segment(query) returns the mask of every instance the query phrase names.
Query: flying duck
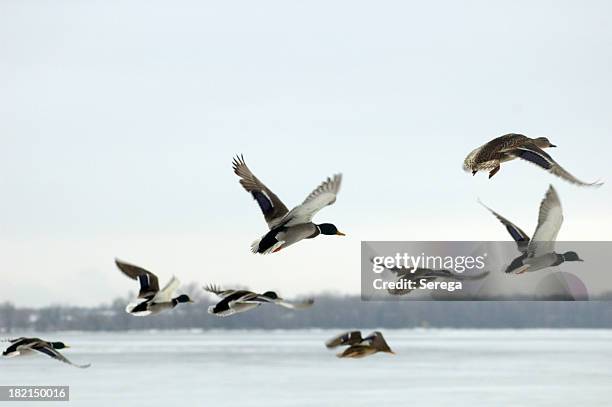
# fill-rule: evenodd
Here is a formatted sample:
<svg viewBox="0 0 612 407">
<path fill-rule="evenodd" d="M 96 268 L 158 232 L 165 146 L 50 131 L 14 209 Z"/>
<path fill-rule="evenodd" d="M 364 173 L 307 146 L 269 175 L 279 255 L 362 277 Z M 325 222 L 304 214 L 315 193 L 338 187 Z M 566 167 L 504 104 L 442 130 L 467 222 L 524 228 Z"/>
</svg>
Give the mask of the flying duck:
<svg viewBox="0 0 612 407">
<path fill-rule="evenodd" d="M 173 298 L 174 293 L 180 285 L 180 281 L 174 276 L 170 280 L 163 289 L 160 290 L 157 276 L 149 271 L 134 265 L 126 263 L 116 259 L 115 262 L 120 271 L 128 277 L 134 280 L 138 280 L 140 284 L 140 289 L 138 299 L 144 299 L 142 302 L 128 304 L 126 308 L 126 312 L 138 316 L 154 315 L 166 310 L 175 308 L 180 303 L 191 303 L 193 302 L 188 295 L 183 294 Z"/>
<path fill-rule="evenodd" d="M 456 281 L 473 280 L 478 280 L 486 277 L 489 273 L 489 271 L 485 271 L 477 275 L 471 275 L 455 273 L 445 269 L 418 268 L 415 270 L 395 267 L 386 269 L 397 275 L 397 281 L 418 281 L 425 280 L 425 283 L 432 282 L 440 278 L 443 279 Z M 386 290 L 392 295 L 405 295 L 413 291 L 412 289 L 405 287 L 407 288 L 395 288 Z"/>
<path fill-rule="evenodd" d="M 11 339 L 8 341 L 12 344 L 2 353 L 3 356 L 8 358 L 28 355 L 37 352 L 44 354 L 51 357 L 56 360 L 66 363 L 79 368 L 89 368 L 91 364 L 79 365 L 73 363 L 59 352 L 58 350 L 68 348 L 70 347 L 61 342 L 50 342 L 37 338 L 33 338 L 19 337 L 21 338 Z"/>
<path fill-rule="evenodd" d="M 246 191 L 250 193 L 257 202 L 269 227 L 270 231 L 251 245 L 252 253 L 266 254 L 278 251 L 304 239 L 311 239 L 321 234 L 345 236 L 331 223 L 316 224 L 312 222 L 313 216 L 324 207 L 334 203 L 341 185 L 342 175 L 338 174 L 326 180 L 309 195 L 302 204 L 294 207 L 290 212 L 282 201 L 253 174 L 245 163 L 243 156 L 236 156 L 233 161 L 233 172 L 240 177 L 240 182 Z"/>
<path fill-rule="evenodd" d="M 268 291 L 260 294 L 245 290 L 223 290 L 219 287 L 214 285 L 209 285 L 203 288 L 208 292 L 213 293 L 222 298 L 217 304 L 208 308 L 208 313 L 222 317 L 224 317 L 251 310 L 267 303 L 275 304 L 290 309 L 301 309 L 309 307 L 313 305 L 314 299 L 309 299 L 304 302 L 298 303 L 293 303 L 286 301 L 278 296 L 276 292 L 272 291 Z"/>
<path fill-rule="evenodd" d="M 532 238 L 517 226 L 481 202 L 505 227 L 514 240 L 521 255 L 513 260 L 504 272 L 509 273 L 521 274 L 525 272 L 531 272 L 550 267 L 559 265 L 567 261 L 583 261 L 575 251 L 569 251 L 562 254 L 555 252 L 555 242 L 563 221 L 562 207 L 556 191 L 551 184 L 540 205 L 538 223 Z"/>
<path fill-rule="evenodd" d="M 326 342 L 326 347 L 330 349 L 340 346 L 349 346 L 342 352 L 337 354 L 337 357 L 342 358 L 360 358 L 379 352 L 395 354 L 390 348 L 384 338 L 381 332 L 376 331 L 363 338 L 360 331 L 350 331 L 342 334 Z"/>
<path fill-rule="evenodd" d="M 533 139 L 520 134 L 510 133 L 494 139 L 472 151 L 465 159 L 463 165 L 464 171 L 471 171 L 474 176 L 479 171 L 484 171 L 489 170 L 489 178 L 493 177 L 500 169 L 501 163 L 518 158 L 528 161 L 569 182 L 582 186 L 601 186 L 601 182 L 586 183 L 576 178 L 564 169 L 547 153 L 542 149 L 556 146 L 549 141 L 546 137 L 541 137 Z"/>
</svg>

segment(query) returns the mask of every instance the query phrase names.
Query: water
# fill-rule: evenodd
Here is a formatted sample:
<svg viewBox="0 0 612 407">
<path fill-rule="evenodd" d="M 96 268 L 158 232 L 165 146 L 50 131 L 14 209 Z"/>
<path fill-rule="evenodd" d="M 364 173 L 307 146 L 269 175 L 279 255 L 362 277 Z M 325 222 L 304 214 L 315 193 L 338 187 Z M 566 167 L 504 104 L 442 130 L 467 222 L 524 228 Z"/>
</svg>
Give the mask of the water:
<svg viewBox="0 0 612 407">
<path fill-rule="evenodd" d="M 76 363 L 93 363 L 91 368 L 82 370 L 39 356 L 18 359 L 0 360 L 0 385 L 71 385 L 71 405 L 78 406 L 217 406 L 388 406 L 555 406 L 612 406 L 612 330 L 433 330 L 383 330 L 388 342 L 397 355 L 379 354 L 360 360 L 337 359 L 322 343 L 341 331 L 221 331 L 193 332 L 63 333 L 45 334 L 45 338 L 64 341 L 73 347 L 63 352 Z M 42 404 L 20 402 L 21 407 Z"/>
</svg>

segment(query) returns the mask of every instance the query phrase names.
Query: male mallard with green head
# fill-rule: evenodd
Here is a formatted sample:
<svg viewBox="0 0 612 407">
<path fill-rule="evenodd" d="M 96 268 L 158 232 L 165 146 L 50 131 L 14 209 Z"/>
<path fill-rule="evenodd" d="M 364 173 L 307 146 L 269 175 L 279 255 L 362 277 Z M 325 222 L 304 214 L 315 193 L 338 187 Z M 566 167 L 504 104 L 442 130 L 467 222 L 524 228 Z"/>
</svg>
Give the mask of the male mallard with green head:
<svg viewBox="0 0 612 407">
<path fill-rule="evenodd" d="M 69 348 L 70 347 L 62 342 L 51 342 L 36 338 L 19 337 L 19 338 L 7 340 L 12 344 L 2 353 L 2 356 L 9 358 L 28 355 L 36 352 L 44 354 L 54 359 L 71 365 L 80 368 L 87 368 L 91 364 L 79 365 L 73 363 L 57 350 Z"/>
<path fill-rule="evenodd" d="M 144 316 L 157 314 L 163 311 L 175 308 L 179 303 L 191 303 L 193 302 L 189 296 L 185 294 L 173 297 L 175 292 L 180 285 L 180 281 L 174 276 L 170 280 L 163 289 L 160 290 L 158 279 L 156 275 L 149 271 L 137 266 L 115 259 L 116 265 L 122 273 L 131 279 L 140 281 L 140 289 L 138 299 L 143 299 L 143 301 L 135 303 L 130 303 L 126 308 L 126 312 L 136 316 Z"/>
<path fill-rule="evenodd" d="M 278 251 L 304 239 L 310 239 L 322 234 L 345 236 L 331 223 L 316 224 L 312 222 L 314 215 L 323 208 L 334 203 L 341 185 L 342 175 L 338 174 L 326 180 L 309 195 L 302 204 L 294 207 L 290 212 L 282 201 L 253 174 L 246 164 L 242 156 L 233 159 L 233 172 L 240 177 L 240 184 L 251 194 L 258 204 L 264 216 L 270 231 L 251 245 L 253 253 L 267 254 Z"/>
</svg>

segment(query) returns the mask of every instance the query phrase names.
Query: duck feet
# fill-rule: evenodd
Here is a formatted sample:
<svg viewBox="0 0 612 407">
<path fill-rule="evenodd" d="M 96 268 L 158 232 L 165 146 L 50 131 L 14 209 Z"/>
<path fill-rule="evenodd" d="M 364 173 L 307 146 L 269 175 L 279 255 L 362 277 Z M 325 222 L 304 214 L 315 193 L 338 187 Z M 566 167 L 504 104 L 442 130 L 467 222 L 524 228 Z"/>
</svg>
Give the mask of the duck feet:
<svg viewBox="0 0 612 407">
<path fill-rule="evenodd" d="M 489 179 L 493 177 L 500 169 L 500 168 L 499 164 L 498 166 L 494 168 L 494 169 L 489 172 Z"/>
</svg>

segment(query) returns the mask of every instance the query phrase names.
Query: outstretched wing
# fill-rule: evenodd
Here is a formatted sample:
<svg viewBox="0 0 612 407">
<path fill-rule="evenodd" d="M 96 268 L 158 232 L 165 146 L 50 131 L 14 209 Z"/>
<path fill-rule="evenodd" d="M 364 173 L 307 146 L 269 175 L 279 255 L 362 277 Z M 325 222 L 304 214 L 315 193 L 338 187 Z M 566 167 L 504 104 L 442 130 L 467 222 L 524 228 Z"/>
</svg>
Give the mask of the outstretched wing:
<svg viewBox="0 0 612 407">
<path fill-rule="evenodd" d="M 236 290 L 222 290 L 220 286 L 213 284 L 208 284 L 207 286 L 203 287 L 205 291 L 215 294 L 221 298 L 224 298 L 236 292 Z"/>
<path fill-rule="evenodd" d="M 175 291 L 180 287 L 180 281 L 174 275 L 162 290 L 161 290 L 153 297 L 152 302 L 160 303 L 167 302 L 171 301 Z"/>
<path fill-rule="evenodd" d="M 157 276 L 151 272 L 140 267 L 115 259 L 115 262 L 118 268 L 128 277 L 134 280 L 138 280 L 140 284 L 140 290 L 138 298 L 152 298 L 159 290 L 159 284 Z"/>
<path fill-rule="evenodd" d="M 326 348 L 333 348 L 344 345 L 353 345 L 361 343 L 363 339 L 360 331 L 350 331 L 352 332 L 347 332 L 340 335 L 331 339 L 326 342 Z"/>
<path fill-rule="evenodd" d="M 341 184 L 342 178 L 342 174 L 335 174 L 332 178 L 328 178 L 313 191 L 309 195 L 302 204 L 292 209 L 286 216 L 287 221 L 286 225 L 289 226 L 311 222 L 315 214 L 323 208 L 333 204 L 336 200 Z"/>
<path fill-rule="evenodd" d="M 243 156 L 236 156 L 233 161 L 233 167 L 234 173 L 240 177 L 240 183 L 246 191 L 250 193 L 257 202 L 261 210 L 270 229 L 277 225 L 280 220 L 288 213 L 288 209 L 281 200 L 252 173 L 245 162 Z"/>
<path fill-rule="evenodd" d="M 314 303 L 314 299 L 310 298 L 306 300 L 301 302 L 293 302 L 287 301 L 283 299 L 278 299 L 274 301 L 274 303 L 285 308 L 292 309 L 303 309 L 311 307 Z"/>
<path fill-rule="evenodd" d="M 520 252 L 525 252 L 529 243 L 530 239 L 528 235 L 524 231 L 501 215 L 490 208 L 479 200 L 478 202 L 487 209 L 504 225 L 511 236 L 515 241 L 517 243 L 517 247 Z"/>
<path fill-rule="evenodd" d="M 528 251 L 529 257 L 535 257 L 554 252 L 555 242 L 563 221 L 562 207 L 558 196 L 555 190 L 551 184 L 544 198 L 541 203 L 539 212 L 538 223 L 532 239 L 528 247 Z"/>
<path fill-rule="evenodd" d="M 31 347 L 32 349 L 49 356 L 57 360 L 71 365 L 80 368 L 86 368 L 90 367 L 90 364 L 82 365 L 74 364 L 68 359 L 56 350 L 47 344 L 42 344 Z"/>
<path fill-rule="evenodd" d="M 528 143 L 510 151 L 508 153 L 522 159 L 530 162 L 567 181 L 580 186 L 600 186 L 604 183 L 598 181 L 589 183 L 579 180 L 563 168 L 546 152 L 532 143 Z"/>
</svg>

